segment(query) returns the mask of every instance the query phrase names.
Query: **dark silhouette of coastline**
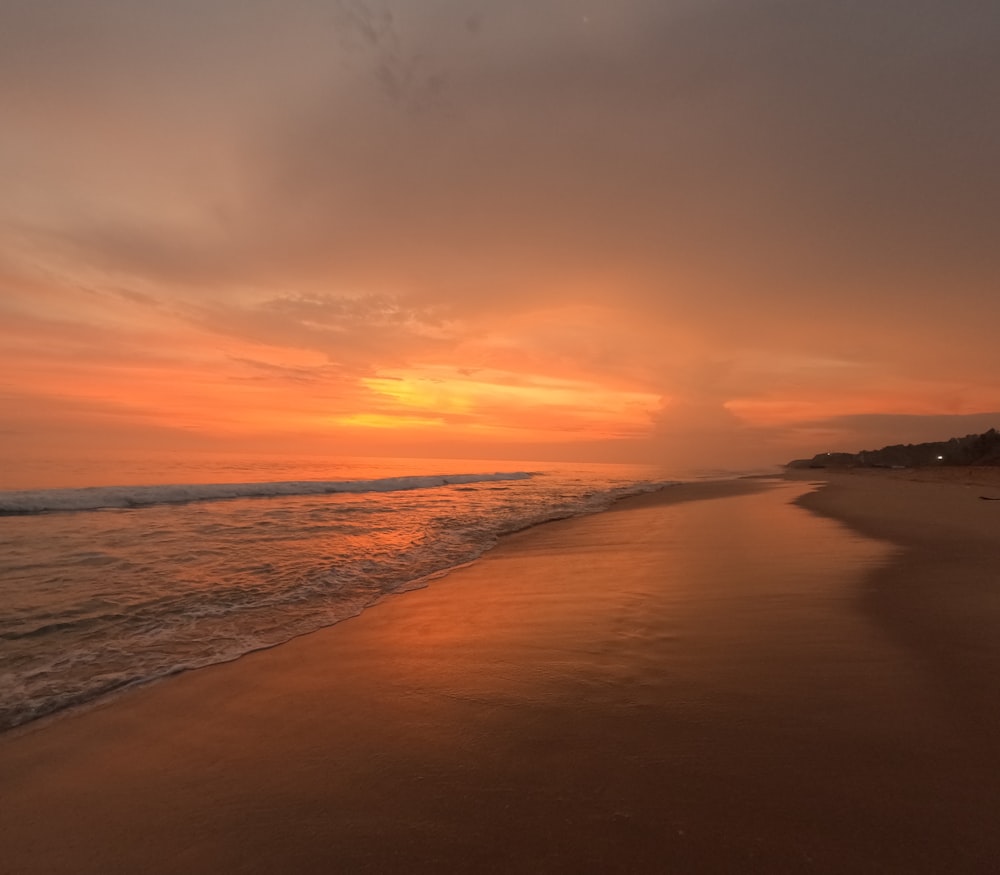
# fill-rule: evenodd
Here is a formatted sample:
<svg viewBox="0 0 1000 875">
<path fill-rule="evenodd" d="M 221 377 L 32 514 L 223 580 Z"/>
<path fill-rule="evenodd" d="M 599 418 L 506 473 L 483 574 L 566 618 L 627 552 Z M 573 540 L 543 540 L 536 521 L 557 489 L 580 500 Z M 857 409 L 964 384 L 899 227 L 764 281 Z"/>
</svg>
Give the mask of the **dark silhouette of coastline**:
<svg viewBox="0 0 1000 875">
<path fill-rule="evenodd" d="M 785 466 L 793 469 L 841 467 L 910 468 L 940 466 L 1000 466 L 1000 433 L 994 428 L 984 433 L 969 435 L 944 441 L 888 446 L 875 450 L 864 450 L 856 453 L 834 452 L 820 453 L 808 459 L 793 460 Z"/>
</svg>

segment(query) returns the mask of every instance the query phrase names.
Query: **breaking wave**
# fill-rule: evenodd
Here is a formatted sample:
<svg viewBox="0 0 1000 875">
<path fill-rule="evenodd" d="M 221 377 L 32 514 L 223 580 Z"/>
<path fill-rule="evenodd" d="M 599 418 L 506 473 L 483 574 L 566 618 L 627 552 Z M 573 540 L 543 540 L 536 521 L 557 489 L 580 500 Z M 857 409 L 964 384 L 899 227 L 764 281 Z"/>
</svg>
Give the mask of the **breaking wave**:
<svg viewBox="0 0 1000 875">
<path fill-rule="evenodd" d="M 0 492 L 0 515 L 20 515 L 52 512 L 84 511 L 117 508 L 135 508 L 159 505 L 236 499 L 318 495 L 349 493 L 391 492 L 495 481 L 525 480 L 535 476 L 530 472 L 496 472 L 465 474 L 394 477 L 365 480 L 325 481 L 298 481 L 246 483 L 160 485 L 146 486 L 111 486 Z"/>
</svg>

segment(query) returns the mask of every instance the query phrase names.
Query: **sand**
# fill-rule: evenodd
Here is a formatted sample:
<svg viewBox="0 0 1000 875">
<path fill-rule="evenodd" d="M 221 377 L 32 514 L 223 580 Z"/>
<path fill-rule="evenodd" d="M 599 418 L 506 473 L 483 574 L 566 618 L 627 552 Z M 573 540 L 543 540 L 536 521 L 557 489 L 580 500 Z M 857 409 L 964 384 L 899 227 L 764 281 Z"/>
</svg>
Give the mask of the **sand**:
<svg viewBox="0 0 1000 875">
<path fill-rule="evenodd" d="M 894 563 L 868 576 L 861 604 L 889 638 L 899 643 L 921 666 L 929 684 L 936 684 L 954 719 L 965 721 L 964 731 L 982 744 L 986 756 L 1000 751 L 1000 517 L 1000 468 L 950 468 L 893 470 L 859 469 L 825 473 L 823 490 L 800 498 L 801 506 L 846 522 L 856 530 L 906 547 Z"/>
<path fill-rule="evenodd" d="M 1000 864 L 997 675 L 1000 502 L 980 501 L 981 486 L 807 471 L 808 480 L 692 484 L 624 502 L 610 513 L 538 527 L 510 538 L 482 560 L 420 590 L 388 599 L 355 619 L 229 664 L 200 670 L 126 694 L 108 705 L 0 739 L 0 871 L 12 873 L 643 872 L 992 872 Z"/>
</svg>

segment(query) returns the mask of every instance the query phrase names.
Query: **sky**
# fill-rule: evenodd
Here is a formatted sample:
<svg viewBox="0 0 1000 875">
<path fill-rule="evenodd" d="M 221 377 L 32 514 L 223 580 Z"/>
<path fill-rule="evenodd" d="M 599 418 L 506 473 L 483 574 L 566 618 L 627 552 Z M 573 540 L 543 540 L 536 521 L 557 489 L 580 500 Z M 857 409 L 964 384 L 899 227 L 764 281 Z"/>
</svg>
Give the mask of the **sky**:
<svg viewBox="0 0 1000 875">
<path fill-rule="evenodd" d="M 5 461 L 159 451 L 293 453 L 650 462 L 731 467 L 961 435 L 1000 425 L 1000 6 L 993 0 L 58 0 L 0 0 L 0 458 Z"/>
</svg>

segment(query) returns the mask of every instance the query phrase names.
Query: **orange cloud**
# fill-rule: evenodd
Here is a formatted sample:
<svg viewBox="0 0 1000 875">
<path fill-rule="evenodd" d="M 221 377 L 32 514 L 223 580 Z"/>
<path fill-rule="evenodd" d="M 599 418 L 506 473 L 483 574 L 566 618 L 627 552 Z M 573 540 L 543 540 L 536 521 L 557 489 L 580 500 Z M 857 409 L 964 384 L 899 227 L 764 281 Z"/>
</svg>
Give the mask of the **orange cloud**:
<svg viewBox="0 0 1000 875">
<path fill-rule="evenodd" d="M 380 425 L 398 416 L 403 423 L 417 410 L 425 414 L 420 423 L 454 427 L 476 434 L 500 434 L 511 431 L 519 431 L 535 439 L 599 439 L 640 435 L 650 430 L 652 416 L 660 404 L 660 396 L 647 392 L 622 390 L 591 381 L 485 369 L 466 374 L 452 366 L 437 365 L 418 368 L 408 371 L 388 371 L 360 381 L 372 394 L 372 402 L 380 411 L 372 422 Z"/>
</svg>

